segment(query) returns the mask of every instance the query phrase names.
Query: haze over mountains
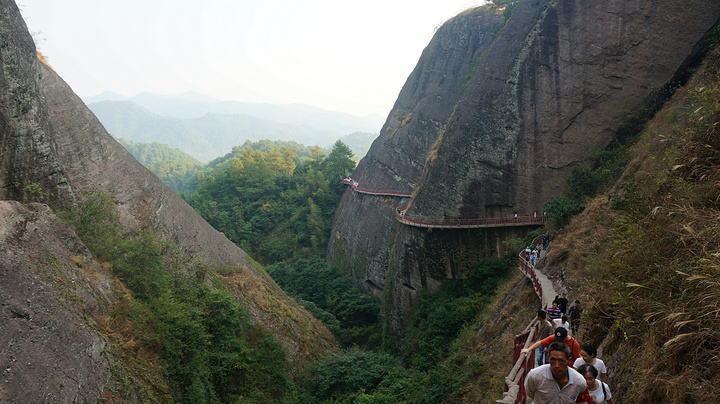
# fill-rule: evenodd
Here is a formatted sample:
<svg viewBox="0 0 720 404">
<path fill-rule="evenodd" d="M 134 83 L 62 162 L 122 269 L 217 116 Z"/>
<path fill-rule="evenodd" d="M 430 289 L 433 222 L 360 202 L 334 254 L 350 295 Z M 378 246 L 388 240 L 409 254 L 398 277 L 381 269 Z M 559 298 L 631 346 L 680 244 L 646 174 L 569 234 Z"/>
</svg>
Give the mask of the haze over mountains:
<svg viewBox="0 0 720 404">
<path fill-rule="evenodd" d="M 292 140 L 308 145 L 330 146 L 337 140 L 352 133 L 356 139 L 358 131 L 370 143 L 383 123 L 383 118 L 377 115 L 361 117 L 299 104 L 280 105 L 247 103 L 234 101 L 220 101 L 198 93 L 191 92 L 178 95 L 162 95 L 142 93 L 130 98 L 111 92 L 105 92 L 97 96 L 85 97 L 84 101 L 110 133 L 117 137 L 137 142 L 160 142 L 182 150 L 203 162 L 207 162 L 226 153 L 234 146 L 242 144 L 247 140 L 256 141 L 263 139 L 280 140 Z M 351 145 L 357 155 L 361 152 Z"/>
</svg>

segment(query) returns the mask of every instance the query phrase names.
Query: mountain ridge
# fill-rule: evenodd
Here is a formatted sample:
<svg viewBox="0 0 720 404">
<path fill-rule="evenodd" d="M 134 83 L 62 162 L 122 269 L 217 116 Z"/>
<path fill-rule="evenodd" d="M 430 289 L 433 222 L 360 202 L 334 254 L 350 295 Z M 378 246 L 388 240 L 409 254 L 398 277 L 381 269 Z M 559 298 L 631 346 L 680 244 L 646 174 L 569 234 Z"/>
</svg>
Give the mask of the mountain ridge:
<svg viewBox="0 0 720 404">
<path fill-rule="evenodd" d="M 193 117 L 180 117 L 161 114 L 131 100 L 94 102 L 88 105 L 109 132 L 115 136 L 136 142 L 161 142 L 180 149 L 205 163 L 228 152 L 234 146 L 243 144 L 246 140 L 257 141 L 262 139 L 291 140 L 308 145 L 318 145 L 327 149 L 338 139 L 353 133 L 367 132 L 368 125 L 354 123 L 350 121 L 343 122 L 343 117 L 336 119 L 340 124 L 327 123 L 321 124 L 317 121 L 324 119 L 325 113 L 294 111 L 295 117 L 283 113 L 282 109 L 273 106 L 265 113 L 249 110 L 244 113 L 233 112 L 231 107 L 224 111 L 217 109 L 198 111 L 191 107 L 194 111 L 203 114 Z M 277 121 L 278 114 L 286 117 Z M 164 108 L 174 108 L 167 103 Z"/>
</svg>

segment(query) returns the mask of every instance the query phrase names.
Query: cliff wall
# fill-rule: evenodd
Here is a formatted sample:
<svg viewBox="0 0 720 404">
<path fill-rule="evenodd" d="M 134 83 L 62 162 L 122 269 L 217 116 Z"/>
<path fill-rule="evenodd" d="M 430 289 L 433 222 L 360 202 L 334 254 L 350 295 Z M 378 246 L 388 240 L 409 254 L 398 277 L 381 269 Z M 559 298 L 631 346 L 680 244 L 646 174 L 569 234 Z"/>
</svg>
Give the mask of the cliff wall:
<svg viewBox="0 0 720 404">
<path fill-rule="evenodd" d="M 393 330 L 401 331 L 406 314 L 412 311 L 415 289 L 437 286 L 445 277 L 462 277 L 468 252 L 498 247 L 512 230 L 425 230 L 397 224 L 393 213 L 398 206 L 410 202 L 405 216 L 427 219 L 497 217 L 540 211 L 547 200 L 564 189 L 564 182 L 572 169 L 591 162 L 590 149 L 595 146 L 604 147 L 638 129 L 705 50 L 703 37 L 720 17 L 720 2 L 707 0 L 688 7 L 671 0 L 634 2 L 612 1 L 601 4 L 554 0 L 519 2 L 505 25 L 502 10 L 490 5 L 466 11 L 440 27 L 403 88 L 381 132 L 353 175 L 363 188 L 414 191 L 412 199 L 372 197 L 347 191 L 339 204 L 328 249 L 328 260 L 352 272 L 358 284 L 384 297 L 385 312 Z M 459 239 L 453 232 L 477 232 L 461 244 L 446 249 L 436 238 Z M 418 251 L 435 257 L 432 267 L 418 264 Z"/>
<path fill-rule="evenodd" d="M 72 231 L 62 224 L 48 207 L 61 208 L 86 200 L 93 191 L 112 193 L 123 225 L 130 229 L 150 227 L 213 270 L 230 267 L 235 269 L 227 276 L 218 276 L 238 298 L 249 307 L 255 321 L 272 331 L 285 345 L 291 360 L 297 359 L 303 363 L 334 349 L 336 343 L 328 329 L 283 292 L 273 280 L 239 248 L 210 226 L 186 203 L 139 163 L 108 134 L 96 118 L 54 70 L 39 61 L 33 41 L 13 0 L 0 0 L 0 202 L 0 232 L 0 290 L 3 324 L 1 335 L 0 362 L 17 363 L 1 373 L 0 402 L 75 402 L 96 401 L 110 382 L 111 367 L 106 340 L 94 324 L 109 312 L 109 306 L 115 299 L 114 291 L 109 286 L 100 293 L 84 292 L 74 284 L 95 284 L 101 280 L 108 284 L 112 278 L 93 258 Z M 71 302 L 78 302 L 93 309 L 76 310 Z M 89 274 L 79 270 L 80 266 L 94 269 Z M 32 202 L 41 202 L 46 205 L 22 206 Z M 42 275 L 51 270 L 61 275 Z M 42 394 L 55 393 L 51 400 Z"/>
</svg>

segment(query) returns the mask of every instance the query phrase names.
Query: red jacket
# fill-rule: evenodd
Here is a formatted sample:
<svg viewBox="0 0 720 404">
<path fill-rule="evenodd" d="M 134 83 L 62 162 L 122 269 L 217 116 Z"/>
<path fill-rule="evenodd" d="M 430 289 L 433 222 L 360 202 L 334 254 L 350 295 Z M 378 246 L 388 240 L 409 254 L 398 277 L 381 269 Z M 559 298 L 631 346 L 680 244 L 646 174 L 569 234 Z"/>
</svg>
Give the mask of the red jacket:
<svg viewBox="0 0 720 404">
<path fill-rule="evenodd" d="M 563 342 L 570 348 L 571 354 L 571 365 L 578 358 L 580 357 L 580 347 L 577 341 L 572 337 L 566 338 Z M 555 342 L 555 338 L 554 334 L 542 340 L 541 341 L 542 346 L 547 347 L 552 343 Z"/>
</svg>

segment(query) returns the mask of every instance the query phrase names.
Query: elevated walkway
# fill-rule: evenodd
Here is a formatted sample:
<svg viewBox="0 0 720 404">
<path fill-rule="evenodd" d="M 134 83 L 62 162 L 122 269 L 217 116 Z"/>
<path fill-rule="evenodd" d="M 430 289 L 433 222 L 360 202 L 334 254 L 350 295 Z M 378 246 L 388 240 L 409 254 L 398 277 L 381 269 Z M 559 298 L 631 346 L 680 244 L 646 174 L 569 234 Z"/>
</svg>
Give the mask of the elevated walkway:
<svg viewBox="0 0 720 404">
<path fill-rule="evenodd" d="M 492 218 L 475 218 L 467 219 L 463 218 L 451 219 L 433 219 L 411 218 L 404 215 L 407 208 L 407 203 L 396 209 L 395 214 L 396 220 L 403 224 L 411 226 L 427 228 L 453 229 L 470 228 L 487 228 L 531 226 L 543 226 L 545 222 L 543 215 Z M 409 198 L 413 193 L 408 192 L 385 190 L 373 190 L 360 187 L 358 182 L 349 177 L 341 180 L 341 182 L 352 187 L 354 191 L 359 193 L 378 196 L 385 196 L 405 198 Z"/>
</svg>

